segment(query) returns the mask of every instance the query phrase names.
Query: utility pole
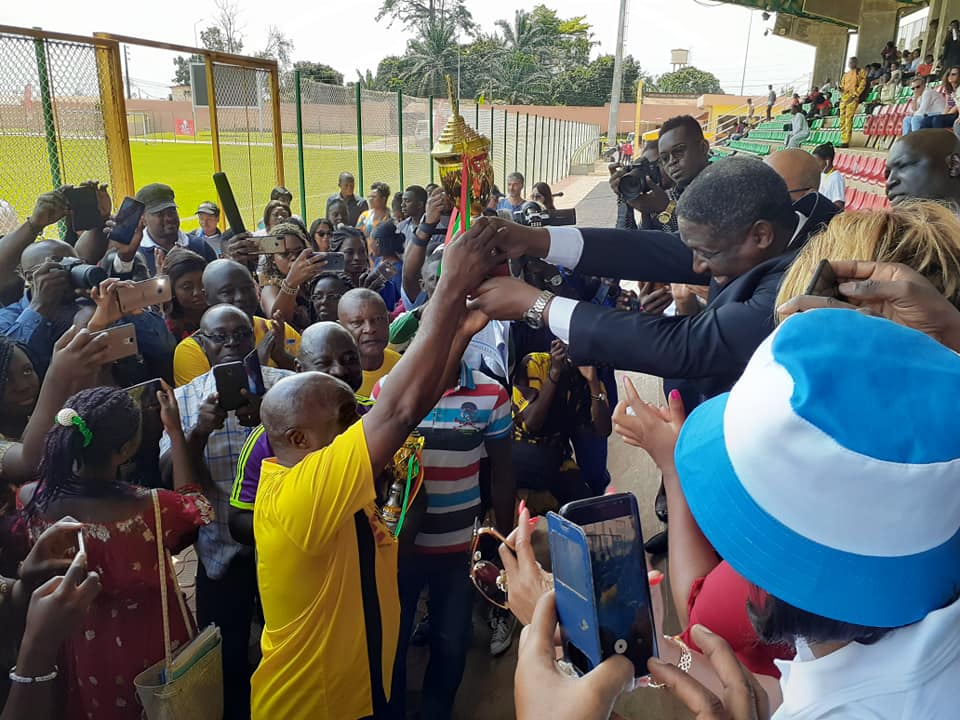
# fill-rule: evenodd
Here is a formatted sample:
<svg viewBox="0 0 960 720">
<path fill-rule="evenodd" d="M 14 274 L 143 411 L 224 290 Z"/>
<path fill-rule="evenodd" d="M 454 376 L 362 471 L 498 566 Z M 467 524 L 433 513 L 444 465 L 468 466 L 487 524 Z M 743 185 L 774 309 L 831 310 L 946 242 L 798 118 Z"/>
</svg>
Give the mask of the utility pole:
<svg viewBox="0 0 960 720">
<path fill-rule="evenodd" d="M 124 48 L 124 56 L 126 67 L 126 85 L 127 99 L 132 99 L 130 74 L 129 63 L 128 47 L 125 43 Z"/>
<path fill-rule="evenodd" d="M 617 145 L 618 108 L 622 90 L 622 76 L 623 50 L 625 35 L 628 0 L 620 0 L 617 36 L 614 65 L 613 78 L 608 123 L 607 146 L 611 147 Z"/>
<path fill-rule="evenodd" d="M 745 77 L 747 66 L 751 35 L 752 33 L 752 21 L 754 12 L 751 8 L 749 12 L 749 16 L 748 31 L 745 45 L 745 49 L 743 69 L 741 78 L 740 95 L 744 95 L 745 85 Z"/>
</svg>

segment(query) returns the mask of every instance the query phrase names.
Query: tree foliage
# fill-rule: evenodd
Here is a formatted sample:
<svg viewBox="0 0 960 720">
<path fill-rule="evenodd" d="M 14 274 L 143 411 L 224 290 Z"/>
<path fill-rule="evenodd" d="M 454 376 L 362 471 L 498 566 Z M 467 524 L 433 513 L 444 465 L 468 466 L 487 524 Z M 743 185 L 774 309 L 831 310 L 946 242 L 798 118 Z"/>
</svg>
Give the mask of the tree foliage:
<svg viewBox="0 0 960 720">
<path fill-rule="evenodd" d="M 299 61 L 294 64 L 294 70 L 299 70 L 302 78 L 306 78 L 321 83 L 343 86 L 344 82 L 344 75 L 330 66 L 325 64 L 306 61 Z"/>
<path fill-rule="evenodd" d="M 688 66 L 675 71 L 661 75 L 656 82 L 657 91 L 667 93 L 706 94 L 724 94 L 719 81 L 716 76 L 709 72 L 701 70 L 693 66 Z"/>
<path fill-rule="evenodd" d="M 464 0 L 384 0 L 375 19 L 379 21 L 389 17 L 389 25 L 398 20 L 406 29 L 419 33 L 424 32 L 430 27 L 438 24 L 449 25 L 455 31 L 462 31 L 468 34 L 476 32 L 477 26 Z"/>
<path fill-rule="evenodd" d="M 190 68 L 190 64 L 198 60 L 197 56 L 192 55 L 188 57 L 182 56 L 177 56 L 172 59 L 175 67 L 175 74 L 172 81 L 175 85 L 191 85 Z"/>
</svg>

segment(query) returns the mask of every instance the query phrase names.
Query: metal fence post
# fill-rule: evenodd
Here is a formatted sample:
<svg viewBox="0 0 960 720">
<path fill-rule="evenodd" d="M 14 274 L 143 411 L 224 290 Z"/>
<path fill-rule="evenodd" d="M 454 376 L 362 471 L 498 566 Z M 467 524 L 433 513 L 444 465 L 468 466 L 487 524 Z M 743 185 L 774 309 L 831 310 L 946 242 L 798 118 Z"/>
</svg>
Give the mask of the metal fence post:
<svg viewBox="0 0 960 720">
<path fill-rule="evenodd" d="M 297 149 L 298 157 L 299 179 L 299 186 L 301 201 L 301 216 L 305 219 L 309 217 L 307 213 L 307 202 L 305 176 L 304 153 L 301 83 L 301 70 L 297 69 L 294 72 L 296 116 Z"/>
<path fill-rule="evenodd" d="M 479 133 L 479 102 L 475 100 L 475 116 L 474 129 Z"/>
<path fill-rule="evenodd" d="M 361 90 L 359 82 L 355 87 L 356 121 L 357 145 L 358 176 L 359 186 L 361 189 L 365 188 L 363 174 L 363 152 L 362 148 L 363 144 L 362 127 L 361 98 Z"/>
<path fill-rule="evenodd" d="M 526 178 L 529 174 L 528 162 L 529 152 L 529 144 L 530 140 L 529 133 L 529 113 L 525 113 L 525 131 L 524 154 L 524 174 Z"/>
<path fill-rule="evenodd" d="M 404 166 L 403 119 L 403 112 L 402 91 L 398 90 L 397 95 L 398 130 L 399 185 L 402 189 L 404 183 L 403 179 L 404 173 Z"/>
<path fill-rule="evenodd" d="M 135 191 L 124 97 L 123 74 L 118 43 L 104 40 L 95 47 L 98 80 L 103 112 L 105 141 L 110 171 L 110 183 L 113 196 L 133 196 Z"/>
<path fill-rule="evenodd" d="M 280 107 L 280 92 L 278 67 L 275 63 L 269 70 L 269 84 L 271 97 L 273 145 L 275 166 L 276 183 L 281 186 L 285 185 L 285 172 L 283 154 L 282 129 Z"/>
<path fill-rule="evenodd" d="M 537 163 L 541 153 L 539 152 L 538 125 L 539 116 L 534 116 L 534 123 L 533 146 L 533 156 L 531 164 L 531 170 L 534 176 L 538 176 L 539 174 Z"/>
<path fill-rule="evenodd" d="M 503 154 L 503 179 L 504 187 L 506 187 L 507 170 L 508 160 L 507 156 L 508 134 L 508 113 L 505 109 L 504 112 Z"/>
<path fill-rule="evenodd" d="M 514 171 L 518 171 L 519 155 L 519 138 L 520 118 L 520 114 L 518 111 L 515 115 L 515 142 L 514 151 L 515 149 L 514 158 Z"/>
<path fill-rule="evenodd" d="M 48 72 L 46 51 L 44 40 L 35 37 L 34 42 L 41 99 L 45 138 L 52 182 L 54 189 L 63 185 L 60 161 L 57 144 L 57 139 L 51 89 Z"/>
<path fill-rule="evenodd" d="M 429 144 L 428 151 L 432 150 L 434 145 L 434 99 L 432 95 L 430 95 L 428 105 L 429 109 L 428 128 L 428 140 Z M 433 183 L 435 172 L 434 164 L 432 160 L 428 163 L 430 170 L 430 182 Z"/>
<path fill-rule="evenodd" d="M 221 171 L 221 157 L 219 141 L 219 130 L 216 101 L 216 90 L 215 86 L 212 57 L 208 54 L 204 54 L 204 59 L 207 83 L 208 99 L 208 107 L 210 124 L 211 140 L 215 173 Z"/>
</svg>

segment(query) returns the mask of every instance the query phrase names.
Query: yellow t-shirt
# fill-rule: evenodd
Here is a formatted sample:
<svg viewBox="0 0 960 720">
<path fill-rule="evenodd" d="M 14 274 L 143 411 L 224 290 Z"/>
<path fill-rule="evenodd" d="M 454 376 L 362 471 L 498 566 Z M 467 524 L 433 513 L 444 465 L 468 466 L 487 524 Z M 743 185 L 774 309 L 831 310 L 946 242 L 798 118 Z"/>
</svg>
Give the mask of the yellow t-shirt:
<svg viewBox="0 0 960 720">
<path fill-rule="evenodd" d="M 265 621 L 262 639 L 262 659 L 252 679 L 252 720 L 347 720 L 375 715 L 367 645 L 380 648 L 381 699 L 388 699 L 397 645 L 400 615 L 397 579 L 397 543 L 376 511 L 373 473 L 361 420 L 337 437 L 329 447 L 312 453 L 291 469 L 265 459 L 254 509 L 254 531 L 257 539 L 258 579 Z M 378 608 L 380 617 L 368 617 L 363 607 Z"/>
<path fill-rule="evenodd" d="M 174 372 L 175 386 L 179 387 L 202 375 L 211 369 L 208 359 L 198 341 L 191 336 L 184 339 L 178 343 L 174 355 Z M 285 324 L 285 340 L 287 353 L 295 356 L 298 352 L 300 344 L 300 334 L 289 324 Z M 263 318 L 255 316 L 253 322 L 255 344 L 259 343 L 270 328 L 269 323 Z M 277 367 L 271 359 L 268 364 L 272 367 Z"/>
<path fill-rule="evenodd" d="M 388 348 L 384 352 L 384 359 L 383 363 L 379 369 L 371 371 L 363 370 L 363 382 L 361 387 L 357 392 L 358 395 L 368 397 L 371 395 L 373 388 L 379 379 L 387 375 L 399 361 L 401 356 L 396 352 Z"/>
</svg>

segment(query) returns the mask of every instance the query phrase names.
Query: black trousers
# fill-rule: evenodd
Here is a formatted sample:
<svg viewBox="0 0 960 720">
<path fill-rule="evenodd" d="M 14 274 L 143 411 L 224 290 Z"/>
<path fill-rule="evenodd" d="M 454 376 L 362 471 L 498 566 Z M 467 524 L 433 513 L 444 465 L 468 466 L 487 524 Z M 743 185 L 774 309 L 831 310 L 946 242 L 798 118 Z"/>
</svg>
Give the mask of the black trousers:
<svg viewBox="0 0 960 720">
<path fill-rule="evenodd" d="M 220 628 L 222 639 L 224 697 L 224 720 L 250 720 L 250 681 L 252 670 L 248 658 L 248 647 L 255 595 L 257 590 L 255 558 L 238 556 L 233 559 L 224 575 L 218 579 L 211 579 L 207 575 L 202 562 L 198 562 L 196 589 L 198 623 L 200 630 L 213 622 Z"/>
</svg>

